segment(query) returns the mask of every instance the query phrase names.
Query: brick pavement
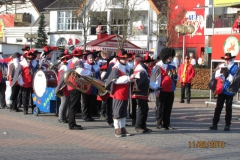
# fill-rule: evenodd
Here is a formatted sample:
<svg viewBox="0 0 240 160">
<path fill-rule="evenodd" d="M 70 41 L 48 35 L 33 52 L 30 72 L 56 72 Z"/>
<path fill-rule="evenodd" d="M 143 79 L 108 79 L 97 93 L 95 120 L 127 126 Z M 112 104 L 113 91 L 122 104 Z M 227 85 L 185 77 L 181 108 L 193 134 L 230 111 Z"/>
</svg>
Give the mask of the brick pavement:
<svg viewBox="0 0 240 160">
<path fill-rule="evenodd" d="M 150 108 L 148 122 L 148 127 L 154 130 L 149 134 L 144 134 L 134 133 L 134 126 L 127 126 L 128 132 L 135 134 L 130 137 L 116 138 L 114 135 L 114 129 L 107 126 L 107 123 L 96 118 L 96 122 L 83 122 L 78 116 L 77 123 L 83 126 L 85 130 L 79 131 L 68 130 L 67 124 L 61 124 L 57 122 L 57 117 L 50 114 L 42 114 L 35 116 L 31 114 L 27 115 L 23 115 L 23 113 L 14 113 L 4 109 L 0 109 L 0 159 L 14 160 L 29 159 L 79 159 L 83 160 L 87 159 L 91 160 L 110 159 L 138 159 L 142 160 L 151 159 L 214 159 L 239 159 L 240 155 L 240 146 L 239 142 L 240 124 L 236 119 L 240 114 L 240 110 L 234 110 L 231 131 L 227 132 L 223 132 L 224 122 L 224 109 L 219 124 L 219 131 L 211 131 L 207 130 L 211 123 L 215 106 L 211 105 L 206 109 L 203 99 L 193 99 L 190 104 L 180 104 L 177 97 L 174 103 L 171 120 L 171 125 L 176 129 L 167 131 L 159 130 L 155 128 L 154 110 L 154 102 L 149 102 Z M 189 141 L 225 141 L 225 148 L 189 148 Z M 129 118 L 127 123 L 130 124 Z"/>
</svg>

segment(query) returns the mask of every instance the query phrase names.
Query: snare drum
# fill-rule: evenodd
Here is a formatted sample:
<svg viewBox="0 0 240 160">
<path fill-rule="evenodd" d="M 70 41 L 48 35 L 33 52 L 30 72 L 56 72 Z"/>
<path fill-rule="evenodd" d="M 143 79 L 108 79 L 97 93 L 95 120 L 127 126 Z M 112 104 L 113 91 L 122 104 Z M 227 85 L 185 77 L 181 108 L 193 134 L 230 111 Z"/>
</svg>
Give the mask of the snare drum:
<svg viewBox="0 0 240 160">
<path fill-rule="evenodd" d="M 57 86 L 57 75 L 54 71 L 50 70 L 45 71 L 43 70 L 39 70 L 35 73 L 33 81 L 33 88 L 35 93 L 38 97 L 42 97 L 44 93 L 45 92 L 47 87 L 56 88 Z"/>
</svg>

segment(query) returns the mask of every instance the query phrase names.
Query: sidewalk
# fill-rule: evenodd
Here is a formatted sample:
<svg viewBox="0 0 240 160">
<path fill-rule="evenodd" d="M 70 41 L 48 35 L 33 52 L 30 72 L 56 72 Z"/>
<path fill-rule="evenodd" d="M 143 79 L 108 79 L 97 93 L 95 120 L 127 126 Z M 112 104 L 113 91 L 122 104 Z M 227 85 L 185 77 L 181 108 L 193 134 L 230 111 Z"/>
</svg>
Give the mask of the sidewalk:
<svg viewBox="0 0 240 160">
<path fill-rule="evenodd" d="M 209 131 L 208 128 L 211 124 L 214 110 L 214 105 L 206 108 L 204 103 L 205 99 L 192 99 L 190 104 L 180 103 L 176 96 L 172 112 L 171 121 L 171 125 L 175 129 L 166 131 L 155 129 L 154 101 L 148 103 L 150 107 L 148 121 L 148 127 L 154 130 L 149 134 L 134 133 L 134 126 L 127 126 L 128 131 L 134 135 L 130 137 L 116 138 L 114 135 L 114 129 L 108 127 L 107 123 L 96 117 L 96 122 L 83 122 L 78 115 L 76 121 L 84 127 L 84 130 L 80 131 L 69 130 L 67 124 L 61 124 L 57 122 L 57 117 L 51 114 L 42 114 L 35 116 L 31 114 L 25 116 L 21 111 L 20 113 L 10 112 L 6 109 L 0 109 L 0 143 L 1 159 L 13 160 L 32 159 L 36 160 L 61 159 L 98 160 L 137 159 L 141 160 L 178 159 L 176 160 L 187 159 L 239 159 L 240 155 L 240 142 L 239 138 L 240 128 L 240 121 L 235 120 L 240 114 L 240 110 L 233 110 L 233 118 L 230 132 L 223 131 L 224 125 L 224 115 L 225 110 L 223 108 L 221 119 L 218 127 L 219 131 Z M 207 148 L 189 148 L 189 144 L 193 147 L 192 144 L 214 143 L 218 144 L 219 141 L 220 146 L 210 146 Z M 127 123 L 131 124 L 130 118 Z M 224 146 L 221 145 L 224 141 Z"/>
</svg>

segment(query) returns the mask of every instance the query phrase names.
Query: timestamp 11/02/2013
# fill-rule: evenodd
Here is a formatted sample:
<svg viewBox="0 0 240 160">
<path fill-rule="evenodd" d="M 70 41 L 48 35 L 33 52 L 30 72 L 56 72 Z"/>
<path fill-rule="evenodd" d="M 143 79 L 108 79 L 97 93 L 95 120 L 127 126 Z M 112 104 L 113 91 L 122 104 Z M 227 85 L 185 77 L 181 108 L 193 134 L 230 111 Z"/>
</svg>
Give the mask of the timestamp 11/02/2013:
<svg viewBox="0 0 240 160">
<path fill-rule="evenodd" d="M 189 141 L 189 148 L 225 148 L 225 141 Z"/>
</svg>

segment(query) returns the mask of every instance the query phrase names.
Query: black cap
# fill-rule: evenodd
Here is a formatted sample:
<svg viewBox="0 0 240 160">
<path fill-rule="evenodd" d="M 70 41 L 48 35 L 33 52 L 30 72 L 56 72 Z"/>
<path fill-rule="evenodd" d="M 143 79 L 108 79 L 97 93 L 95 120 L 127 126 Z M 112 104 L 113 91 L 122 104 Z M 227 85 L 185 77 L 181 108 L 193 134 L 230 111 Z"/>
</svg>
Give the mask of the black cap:
<svg viewBox="0 0 240 160">
<path fill-rule="evenodd" d="M 41 54 L 42 52 L 37 51 L 39 50 L 34 50 L 34 54 L 37 55 L 37 54 Z"/>
<path fill-rule="evenodd" d="M 3 54 L 3 52 L 0 52 L 0 54 Z"/>
<path fill-rule="evenodd" d="M 18 58 L 22 55 L 18 52 L 15 52 L 12 57 L 13 58 Z"/>
</svg>

